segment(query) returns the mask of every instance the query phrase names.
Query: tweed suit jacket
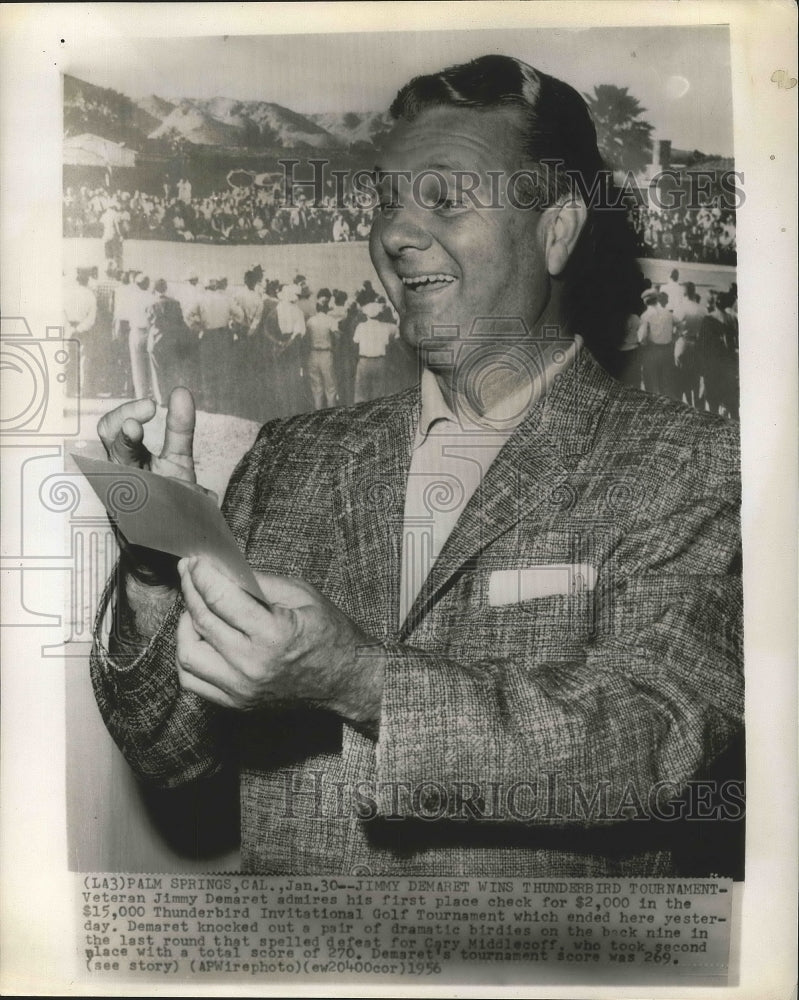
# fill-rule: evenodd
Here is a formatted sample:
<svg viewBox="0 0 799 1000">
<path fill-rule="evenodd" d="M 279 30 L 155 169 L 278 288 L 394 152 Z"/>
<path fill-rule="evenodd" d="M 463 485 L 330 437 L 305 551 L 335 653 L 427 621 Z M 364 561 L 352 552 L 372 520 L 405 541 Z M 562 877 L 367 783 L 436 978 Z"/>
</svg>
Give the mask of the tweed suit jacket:
<svg viewBox="0 0 799 1000">
<path fill-rule="evenodd" d="M 225 770 L 240 784 L 243 868 L 268 873 L 381 873 L 535 875 L 667 875 L 675 872 L 673 808 L 741 730 L 743 713 L 738 442 L 736 425 L 616 383 L 584 349 L 509 438 L 470 500 L 404 622 L 398 620 L 403 508 L 412 444 L 420 406 L 418 387 L 379 401 L 269 422 L 232 476 L 222 509 L 253 568 L 303 578 L 321 591 L 374 638 L 387 663 L 379 733 L 362 732 L 329 713 L 307 709 L 238 713 L 222 710 L 179 688 L 174 665 L 179 599 L 145 652 L 132 663 L 113 662 L 97 637 L 91 665 L 96 696 L 107 727 L 141 778 L 170 788 Z M 492 573 L 553 565 L 590 565 L 596 573 L 595 586 L 498 604 L 489 600 Z M 97 621 L 113 595 L 110 583 Z"/>
</svg>

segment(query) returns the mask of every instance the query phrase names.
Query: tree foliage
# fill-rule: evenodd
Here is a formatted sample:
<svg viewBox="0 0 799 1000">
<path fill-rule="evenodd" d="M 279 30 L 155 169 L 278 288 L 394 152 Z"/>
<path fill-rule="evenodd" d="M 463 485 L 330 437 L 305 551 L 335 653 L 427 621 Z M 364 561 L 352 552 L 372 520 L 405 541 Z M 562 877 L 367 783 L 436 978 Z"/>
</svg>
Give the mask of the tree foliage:
<svg viewBox="0 0 799 1000">
<path fill-rule="evenodd" d="M 65 74 L 64 79 L 63 126 L 65 138 L 85 133 L 92 133 L 113 141 L 124 143 L 133 148 L 140 148 L 150 130 L 157 126 L 159 121 L 137 107 L 130 98 L 109 88 L 102 88 Z"/>
<path fill-rule="evenodd" d="M 595 124 L 599 149 L 608 166 L 612 169 L 637 172 L 643 170 L 652 160 L 652 139 L 653 125 L 640 117 L 646 110 L 635 97 L 629 94 L 628 88 L 601 83 L 593 88 L 593 93 L 584 95 Z"/>
</svg>

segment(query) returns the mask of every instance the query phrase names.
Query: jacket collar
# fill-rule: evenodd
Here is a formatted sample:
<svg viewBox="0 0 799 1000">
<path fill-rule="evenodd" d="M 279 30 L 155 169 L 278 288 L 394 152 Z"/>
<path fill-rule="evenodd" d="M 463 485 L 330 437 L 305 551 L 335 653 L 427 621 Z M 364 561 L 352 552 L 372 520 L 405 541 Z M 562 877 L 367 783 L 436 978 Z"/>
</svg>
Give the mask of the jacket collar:
<svg viewBox="0 0 799 1000">
<path fill-rule="evenodd" d="M 363 625 L 377 633 L 405 639 L 429 609 L 487 545 L 515 527 L 521 518 L 540 515 L 543 520 L 562 508 L 564 487 L 579 459 L 590 452 L 600 419 L 610 399 L 620 391 L 619 385 L 603 371 L 585 347 L 571 367 L 554 379 L 546 396 L 534 406 L 507 441 L 466 506 L 398 634 L 397 629 L 405 494 L 412 450 L 421 407 L 419 385 L 358 412 L 338 442 L 347 455 L 340 477 L 340 522 L 347 559 L 346 572 L 354 593 L 368 595 Z"/>
<path fill-rule="evenodd" d="M 541 431 L 549 438 L 552 446 L 567 464 L 576 457 L 585 454 L 591 450 L 599 421 L 608 403 L 622 391 L 621 385 L 604 371 L 585 346 L 579 353 L 575 363 L 570 370 L 555 378 L 550 391 L 543 401 L 540 420 Z"/>
<path fill-rule="evenodd" d="M 554 377 L 544 398 L 533 407 L 511 437 L 528 437 L 531 426 L 538 425 L 543 433 L 551 438 L 552 445 L 563 458 L 582 454 L 590 449 L 600 415 L 610 397 L 619 393 L 619 383 L 606 374 L 584 345 L 567 371 Z M 364 451 L 375 452 L 387 435 L 391 441 L 389 451 L 393 453 L 407 442 L 411 448 L 419 421 L 421 409 L 421 392 L 419 383 L 400 393 L 381 399 L 359 413 L 348 422 L 338 445 L 354 458 Z"/>
</svg>

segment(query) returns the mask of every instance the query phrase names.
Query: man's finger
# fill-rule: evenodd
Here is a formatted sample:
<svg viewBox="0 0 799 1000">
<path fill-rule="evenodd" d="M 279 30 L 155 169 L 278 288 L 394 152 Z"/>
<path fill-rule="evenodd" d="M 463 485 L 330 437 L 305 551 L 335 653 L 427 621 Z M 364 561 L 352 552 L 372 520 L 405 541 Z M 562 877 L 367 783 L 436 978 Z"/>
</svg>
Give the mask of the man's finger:
<svg viewBox="0 0 799 1000">
<path fill-rule="evenodd" d="M 213 684 L 198 677 L 178 659 L 176 659 L 176 668 L 179 682 L 182 689 L 195 694 L 212 703 L 228 708 L 236 707 L 231 696 Z"/>
<path fill-rule="evenodd" d="M 112 444 L 108 453 L 111 461 L 127 466 L 133 466 L 147 469 L 150 465 L 151 455 L 143 443 L 144 430 L 142 424 L 133 418 L 127 418 Z"/>
<path fill-rule="evenodd" d="M 179 618 L 176 630 L 176 641 L 179 654 L 182 650 L 190 648 L 194 644 L 202 641 L 201 637 L 194 627 L 192 619 L 188 611 L 184 610 L 181 614 Z"/>
<path fill-rule="evenodd" d="M 230 707 L 237 707 L 232 696 L 235 689 L 236 673 L 227 662 L 209 643 L 205 642 L 197 631 L 189 612 L 184 611 L 179 620 L 176 632 L 176 666 L 179 681 L 184 690 L 190 690 L 210 701 Z"/>
<path fill-rule="evenodd" d="M 179 570 L 185 593 L 187 589 L 197 607 L 200 607 L 194 595 L 218 618 L 239 635 L 249 638 L 255 635 L 262 635 L 269 626 L 271 616 L 269 610 L 246 593 L 239 585 L 207 559 L 195 557 L 179 562 Z"/>
<path fill-rule="evenodd" d="M 142 425 L 152 419 L 157 409 L 152 399 L 142 398 L 122 405 L 104 415 L 97 424 L 97 431 L 110 460 L 126 465 L 141 467 L 148 465 L 149 455 L 142 443 L 143 433 Z"/>
<path fill-rule="evenodd" d="M 240 589 L 225 577 L 217 573 L 212 583 L 204 585 L 211 598 L 208 602 L 195 585 L 195 581 L 189 568 L 193 560 L 181 560 L 178 565 L 182 593 L 196 632 L 219 653 L 231 662 L 246 651 L 248 637 L 236 623 L 236 616 L 228 612 L 228 616 L 234 619 L 230 622 L 216 611 L 221 601 L 229 609 L 228 598 L 224 593 L 228 588 L 235 591 Z M 212 606 L 211 600 L 218 606 Z"/>
<path fill-rule="evenodd" d="M 192 451 L 195 426 L 195 406 L 193 397 L 190 391 L 184 387 L 180 386 L 173 389 L 169 397 L 166 419 L 166 428 L 163 447 L 160 458 L 173 460 L 177 457 L 192 459 L 193 455 Z"/>
<path fill-rule="evenodd" d="M 202 638 L 189 611 L 184 611 L 179 618 L 176 634 L 176 661 L 183 669 L 202 678 L 207 682 L 223 688 L 229 687 L 225 680 L 230 678 L 231 668 L 222 655 Z"/>
<path fill-rule="evenodd" d="M 256 580 L 268 604 L 282 606 L 286 608 L 296 608 L 312 603 L 317 592 L 309 585 L 300 579 L 258 571 L 255 571 Z"/>
<path fill-rule="evenodd" d="M 155 416 L 156 408 L 155 401 L 150 398 L 140 398 L 135 400 L 125 403 L 103 415 L 99 421 L 97 427 L 98 433 L 102 441 L 110 446 L 117 435 L 126 419 L 132 418 L 144 424 Z"/>
</svg>

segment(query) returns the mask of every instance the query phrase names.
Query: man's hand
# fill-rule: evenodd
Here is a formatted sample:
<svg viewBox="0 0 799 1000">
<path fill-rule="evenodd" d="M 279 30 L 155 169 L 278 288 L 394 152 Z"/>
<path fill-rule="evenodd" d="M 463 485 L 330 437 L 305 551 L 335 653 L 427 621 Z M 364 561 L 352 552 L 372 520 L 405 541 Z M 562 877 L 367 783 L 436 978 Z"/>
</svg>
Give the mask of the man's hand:
<svg viewBox="0 0 799 1000">
<path fill-rule="evenodd" d="M 260 573 L 255 574 L 268 606 L 258 602 L 207 560 L 195 557 L 181 560 L 178 566 L 186 608 L 177 629 L 177 669 L 181 687 L 223 707 L 248 710 L 279 704 L 301 704 L 326 708 L 357 724 L 379 721 L 383 681 L 383 661 L 378 644 L 312 586 L 298 579 Z"/>
<path fill-rule="evenodd" d="M 156 403 L 151 399 L 143 398 L 122 405 L 104 415 L 98 423 L 98 433 L 110 460 L 123 465 L 146 469 L 158 474 L 175 478 L 192 484 L 196 483 L 192 450 L 195 421 L 194 399 L 188 389 L 177 387 L 171 393 L 168 405 L 164 443 L 159 456 L 152 455 L 143 444 L 144 425 L 156 415 Z"/>
<path fill-rule="evenodd" d="M 188 388 L 178 387 L 172 390 L 168 404 L 164 442 L 159 455 L 151 454 L 143 444 L 144 424 L 152 420 L 156 412 L 156 404 L 152 399 L 142 398 L 122 405 L 104 415 L 98 423 L 98 434 L 111 461 L 129 467 L 147 469 L 157 474 L 179 480 L 189 487 L 214 496 L 197 484 L 192 450 L 195 424 L 195 407 L 193 398 Z M 177 587 L 174 558 L 140 546 L 131 546 L 117 531 L 117 537 L 128 568 L 137 581 L 148 586 Z"/>
</svg>

